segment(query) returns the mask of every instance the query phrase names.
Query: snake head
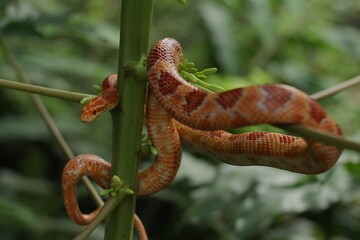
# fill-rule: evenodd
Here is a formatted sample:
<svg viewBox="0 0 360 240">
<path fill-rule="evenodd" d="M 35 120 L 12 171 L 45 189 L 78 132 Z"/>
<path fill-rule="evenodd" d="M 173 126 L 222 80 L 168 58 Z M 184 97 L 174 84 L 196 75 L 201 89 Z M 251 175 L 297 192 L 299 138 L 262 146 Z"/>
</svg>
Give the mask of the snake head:
<svg viewBox="0 0 360 240">
<path fill-rule="evenodd" d="M 99 115 L 116 107 L 119 101 L 120 97 L 119 98 L 119 93 L 115 87 L 111 88 L 109 88 L 105 93 L 96 97 L 92 99 L 84 106 L 82 110 L 81 121 L 87 123 L 89 123 L 96 119 Z"/>
<path fill-rule="evenodd" d="M 117 79 L 117 74 L 112 74 L 103 80 L 102 85 L 102 94 L 92 99 L 84 106 L 82 110 L 81 121 L 87 123 L 89 123 L 96 119 L 99 115 L 116 107 L 118 103 L 120 98 L 119 93 L 116 87 Z"/>
</svg>

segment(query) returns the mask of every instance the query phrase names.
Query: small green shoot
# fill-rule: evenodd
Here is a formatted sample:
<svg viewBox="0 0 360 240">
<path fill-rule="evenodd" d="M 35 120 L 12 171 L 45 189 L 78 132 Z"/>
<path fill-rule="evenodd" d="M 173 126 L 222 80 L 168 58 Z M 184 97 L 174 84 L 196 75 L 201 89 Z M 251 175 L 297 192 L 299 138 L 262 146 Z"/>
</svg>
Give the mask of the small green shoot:
<svg viewBox="0 0 360 240">
<path fill-rule="evenodd" d="M 109 189 L 105 189 L 101 191 L 100 195 L 103 196 L 109 195 L 111 197 L 115 197 L 120 193 L 128 195 L 133 195 L 134 193 L 135 192 L 131 189 L 127 187 L 124 187 L 124 183 L 122 179 L 116 175 L 115 174 L 112 178 L 111 188 Z"/>
<path fill-rule="evenodd" d="M 149 152 L 154 156 L 156 156 L 158 153 L 157 149 L 153 146 L 151 140 L 148 136 L 149 135 L 143 134 L 142 137 L 141 145 L 142 147 L 142 154 L 144 154 L 144 155 L 149 153 Z"/>
<path fill-rule="evenodd" d="M 85 98 L 81 99 L 80 104 L 84 105 L 88 103 L 91 99 L 95 98 L 97 96 L 91 96 L 87 97 L 83 97 Z"/>
<path fill-rule="evenodd" d="M 84 105 L 88 103 L 91 99 L 95 98 L 97 96 L 91 96 L 87 97 L 83 97 L 85 98 L 81 99 L 80 104 Z M 101 87 L 97 85 L 93 85 L 93 89 L 94 88 L 97 93 L 98 91 L 98 95 L 102 94 L 102 89 Z"/>
<path fill-rule="evenodd" d="M 197 68 L 195 68 L 195 64 L 187 59 L 185 59 L 183 63 L 180 63 L 180 67 L 179 72 L 182 77 L 189 82 L 193 83 L 204 89 L 209 90 L 213 92 L 221 92 L 225 90 L 221 87 L 217 85 L 206 83 L 205 81 L 209 75 L 213 74 L 217 72 L 217 68 L 208 68 L 201 71 L 200 70 L 199 72 Z"/>
<path fill-rule="evenodd" d="M 158 153 L 157 149 L 152 145 L 150 147 L 150 151 L 152 154 L 152 155 L 156 156 Z"/>
<path fill-rule="evenodd" d="M 96 91 L 99 93 L 102 93 L 102 88 L 101 87 L 97 85 L 93 85 L 93 87 L 95 90 Z"/>
</svg>

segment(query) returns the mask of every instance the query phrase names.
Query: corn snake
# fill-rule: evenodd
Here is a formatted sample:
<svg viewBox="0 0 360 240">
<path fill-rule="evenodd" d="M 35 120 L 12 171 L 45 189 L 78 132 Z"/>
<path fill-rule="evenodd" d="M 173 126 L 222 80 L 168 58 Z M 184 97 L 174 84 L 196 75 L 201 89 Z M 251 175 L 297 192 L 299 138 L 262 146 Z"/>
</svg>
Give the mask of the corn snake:
<svg viewBox="0 0 360 240">
<path fill-rule="evenodd" d="M 159 191 L 173 181 L 179 166 L 181 154 L 179 135 L 202 152 L 211 154 L 224 162 L 235 165 L 248 166 L 255 165 L 268 166 L 295 172 L 307 174 L 317 174 L 328 170 L 335 164 L 341 153 L 341 149 L 317 142 L 283 134 L 268 132 L 253 132 L 236 135 L 220 130 L 261 123 L 276 124 L 300 124 L 315 128 L 334 135 L 342 136 L 341 129 L 316 102 L 303 92 L 295 88 L 281 84 L 259 85 L 236 89 L 216 94 L 204 91 L 187 83 L 178 73 L 178 67 L 183 58 L 181 46 L 175 39 L 165 38 L 154 45 L 149 54 L 147 64 L 147 72 L 149 83 L 149 89 L 146 107 L 147 125 L 149 135 L 158 153 L 153 163 L 149 168 L 139 171 L 139 184 L 137 190 L 137 195 L 148 195 Z M 63 172 L 63 187 L 66 209 L 75 222 L 85 224 L 92 219 L 97 212 L 86 215 L 82 214 L 78 207 L 74 187 L 76 183 L 74 175 L 79 176 L 79 162 L 88 164 L 86 168 L 90 171 L 83 174 L 89 175 L 97 171 L 101 172 L 100 177 L 93 175 L 99 185 L 106 188 L 110 177 L 110 164 L 92 154 L 80 155 L 68 163 Z M 116 83 L 116 75 L 112 75 L 104 80 L 103 85 L 104 93 L 88 103 L 89 108 L 84 108 L 82 120 L 89 123 L 101 113 L 114 107 L 118 103 L 119 97 L 115 87 Z M 107 185 L 102 185 L 103 180 Z"/>
</svg>

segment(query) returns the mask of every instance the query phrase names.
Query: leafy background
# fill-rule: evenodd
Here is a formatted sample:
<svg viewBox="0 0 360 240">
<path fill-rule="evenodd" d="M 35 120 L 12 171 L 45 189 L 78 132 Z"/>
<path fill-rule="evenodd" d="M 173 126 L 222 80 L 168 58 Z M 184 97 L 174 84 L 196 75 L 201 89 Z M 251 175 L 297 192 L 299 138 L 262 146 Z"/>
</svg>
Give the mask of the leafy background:
<svg viewBox="0 0 360 240">
<path fill-rule="evenodd" d="M 360 54 L 360 2 L 356 0 L 339 1 L 255 0 L 204 0 L 190 1 L 185 7 L 174 1 L 156 1 L 151 39 L 152 43 L 166 36 L 175 37 L 182 45 L 186 56 L 202 68 L 216 66 L 220 72 L 210 80 L 227 88 L 263 83 L 279 82 L 295 86 L 311 94 L 336 84 L 359 74 Z M 137 211 L 143 220 L 151 239 L 344 239 L 357 239 L 360 234 L 360 175 L 359 154 L 353 151 L 345 150 L 337 165 L 327 173 L 316 176 L 308 176 L 262 167 L 239 167 L 229 166 L 196 154 L 184 151 L 181 169 L 174 183 L 165 190 L 152 196 L 138 199 Z M 16 0 L 1 0 L 0 5 L 0 31 L 32 83 L 54 88 L 93 93 L 91 85 L 98 84 L 106 76 L 116 71 L 119 28 L 119 1 L 83 0 Z M 0 88 L 0 239 L 69 239 L 82 229 L 69 220 L 63 207 L 60 178 L 66 159 L 43 123 L 27 94 Z M 110 160 L 111 135 L 110 118 L 107 113 L 89 126 L 79 122 L 80 105 L 54 99 L 43 97 L 45 103 L 75 153 L 94 153 Z M 347 139 L 359 140 L 360 109 L 356 105 L 359 100 L 359 87 L 354 87 L 319 102 L 341 126 Z M 16 80 L 13 70 L 0 50 L 0 78 Z M 83 211 L 90 211 L 94 205 L 83 187 L 79 186 L 79 197 Z M 92 235 L 91 239 L 103 239 L 103 226 Z"/>
</svg>

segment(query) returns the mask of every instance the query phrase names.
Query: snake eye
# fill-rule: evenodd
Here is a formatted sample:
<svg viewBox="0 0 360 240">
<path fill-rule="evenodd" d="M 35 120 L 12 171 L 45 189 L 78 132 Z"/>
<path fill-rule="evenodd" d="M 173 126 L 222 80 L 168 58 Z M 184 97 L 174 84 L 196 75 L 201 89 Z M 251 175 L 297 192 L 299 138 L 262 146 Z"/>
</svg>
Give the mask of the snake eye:
<svg viewBox="0 0 360 240">
<path fill-rule="evenodd" d="M 96 115 L 97 114 L 96 110 L 93 110 L 92 113 L 92 115 Z"/>
</svg>

